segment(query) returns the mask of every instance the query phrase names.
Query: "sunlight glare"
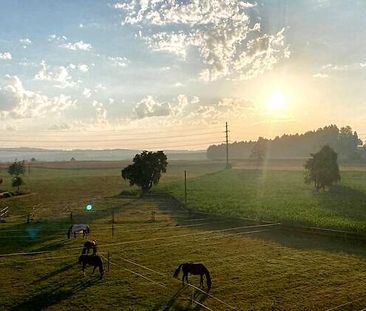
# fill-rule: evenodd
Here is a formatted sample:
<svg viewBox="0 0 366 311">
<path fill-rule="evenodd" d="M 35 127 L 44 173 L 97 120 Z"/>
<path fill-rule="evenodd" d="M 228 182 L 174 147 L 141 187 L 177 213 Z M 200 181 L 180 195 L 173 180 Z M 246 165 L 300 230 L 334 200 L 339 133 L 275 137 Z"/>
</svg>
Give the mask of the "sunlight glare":
<svg viewBox="0 0 366 311">
<path fill-rule="evenodd" d="M 274 94 L 268 99 L 266 106 L 267 104 L 267 109 L 270 111 L 276 111 L 283 110 L 286 106 L 286 101 L 285 97 L 282 92 L 278 92 Z"/>
</svg>

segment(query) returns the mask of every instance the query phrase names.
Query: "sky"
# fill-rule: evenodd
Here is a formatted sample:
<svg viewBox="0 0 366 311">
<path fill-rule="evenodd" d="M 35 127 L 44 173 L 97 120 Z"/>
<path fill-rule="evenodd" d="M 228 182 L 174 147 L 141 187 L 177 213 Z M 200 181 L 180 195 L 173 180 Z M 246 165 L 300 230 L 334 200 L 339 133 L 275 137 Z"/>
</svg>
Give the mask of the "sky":
<svg viewBox="0 0 366 311">
<path fill-rule="evenodd" d="M 97 0 L 22 0 L 0 0 L 0 147 L 33 147 L 67 149 L 77 148 L 184 149 L 205 149 L 208 145 L 222 143 L 224 139 L 225 121 L 229 123 L 230 141 L 254 140 L 261 136 L 270 138 L 285 133 L 300 133 L 330 124 L 349 125 L 366 140 L 366 2 L 361 0 L 346 1 L 342 0 L 142 0 L 109 1 Z"/>
</svg>

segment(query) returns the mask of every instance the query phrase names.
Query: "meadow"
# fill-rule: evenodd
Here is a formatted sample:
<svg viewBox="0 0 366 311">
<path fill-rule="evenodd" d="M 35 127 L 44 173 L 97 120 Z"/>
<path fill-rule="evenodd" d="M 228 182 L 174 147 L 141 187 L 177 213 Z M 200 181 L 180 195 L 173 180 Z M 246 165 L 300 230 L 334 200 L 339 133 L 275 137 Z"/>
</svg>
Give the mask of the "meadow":
<svg viewBox="0 0 366 311">
<path fill-rule="evenodd" d="M 244 168 L 229 170 L 224 170 L 191 178 L 187 186 L 187 202 L 189 207 L 195 210 L 200 210 L 217 214 L 250 218 L 294 225 L 314 226 L 366 233 L 366 172 L 362 170 L 349 169 L 342 172 L 342 179 L 341 183 L 324 192 L 316 192 L 312 186 L 304 184 L 304 171 L 300 168 L 296 169 L 278 168 L 272 169 Z M 161 189 L 184 201 L 184 185 L 181 180 L 167 184 L 161 185 Z"/>
<path fill-rule="evenodd" d="M 326 310 L 339 306 L 336 310 L 350 310 L 351 304 L 355 311 L 366 307 L 366 252 L 363 242 L 353 241 L 281 230 L 277 225 L 268 225 L 258 221 L 243 221 L 229 215 L 257 216 L 271 221 L 286 219 L 274 210 L 251 208 L 248 202 L 239 213 L 233 207 L 239 205 L 237 189 L 254 202 L 260 198 L 262 202 L 270 203 L 279 208 L 285 201 L 275 194 L 280 190 L 288 203 L 302 193 L 296 200 L 307 202 L 313 193 L 310 186 L 301 183 L 301 171 L 272 169 L 263 179 L 257 168 L 246 167 L 222 172 L 222 162 L 170 162 L 169 171 L 151 195 L 141 198 L 120 178 L 120 168 L 127 163 L 58 163 L 34 166 L 25 177 L 24 195 L 0 200 L 0 206 L 10 205 L 11 213 L 6 222 L 0 224 L 0 306 L 5 310 L 78 310 L 82 309 L 117 310 L 250 310 Z M 91 230 L 90 238 L 96 238 L 107 269 L 105 278 L 101 280 L 88 269 L 84 278 L 77 263 L 83 241 L 82 236 L 70 240 L 66 238 L 67 227 L 73 223 L 89 223 Z M 181 262 L 203 262 L 211 272 L 213 286 L 208 296 L 188 286 L 182 287 L 180 282 L 172 277 L 174 270 Z M 167 191 L 182 200 L 183 170 L 188 172 L 189 207 L 224 214 L 219 217 L 196 212 L 188 213 L 177 200 L 161 192 Z M 363 173 L 359 171 L 348 171 L 343 183 L 362 193 Z M 35 210 L 35 220 L 27 225 L 26 215 Z M 301 184 L 302 190 L 292 195 L 293 187 Z M 93 203 L 93 211 L 85 211 L 86 203 Z M 0 188 L 10 189 L 8 177 Z M 191 276 L 190 282 L 199 285 L 199 278 Z M 264 185 L 262 197 L 258 191 L 260 185 Z M 271 200 L 265 201 L 264 195 L 271 195 Z M 4 166 L 0 174 L 6 177 Z M 18 253 L 40 252 L 32 255 Z M 112 210 L 114 214 L 114 224 L 112 224 Z"/>
</svg>

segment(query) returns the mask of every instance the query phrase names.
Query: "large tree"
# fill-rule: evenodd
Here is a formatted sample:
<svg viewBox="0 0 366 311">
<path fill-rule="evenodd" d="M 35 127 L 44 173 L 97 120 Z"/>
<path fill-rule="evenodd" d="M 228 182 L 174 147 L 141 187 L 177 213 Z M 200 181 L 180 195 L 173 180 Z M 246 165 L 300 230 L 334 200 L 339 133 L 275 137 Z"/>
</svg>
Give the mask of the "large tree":
<svg viewBox="0 0 366 311">
<path fill-rule="evenodd" d="M 306 183 L 314 183 L 314 186 L 317 192 L 321 189 L 325 190 L 326 187 L 329 187 L 335 183 L 340 181 L 341 177 L 340 176 L 339 168 L 337 159 L 338 157 L 336 152 L 330 147 L 326 145 L 318 152 L 314 154 L 311 154 L 311 158 L 306 161 L 305 166 L 306 171 L 305 180 Z"/>
<path fill-rule="evenodd" d="M 263 137 L 259 137 L 258 140 L 253 147 L 251 151 L 250 157 L 259 161 L 263 161 L 267 154 L 268 144 L 268 140 L 264 139 Z"/>
<path fill-rule="evenodd" d="M 15 161 L 15 162 L 11 164 L 8 168 L 8 172 L 12 177 L 12 186 L 17 188 L 18 193 L 19 191 L 20 186 L 24 184 L 24 182 L 20 175 L 24 175 L 25 171 L 25 162 L 23 161 Z"/>
<path fill-rule="evenodd" d="M 140 154 L 136 154 L 133 159 L 133 163 L 122 170 L 122 176 L 124 180 L 129 180 L 130 186 L 136 185 L 141 188 L 143 194 L 149 191 L 154 184 L 158 184 L 162 173 L 165 173 L 167 165 L 168 165 L 167 158 L 163 151 L 152 152 L 144 151 Z"/>
</svg>

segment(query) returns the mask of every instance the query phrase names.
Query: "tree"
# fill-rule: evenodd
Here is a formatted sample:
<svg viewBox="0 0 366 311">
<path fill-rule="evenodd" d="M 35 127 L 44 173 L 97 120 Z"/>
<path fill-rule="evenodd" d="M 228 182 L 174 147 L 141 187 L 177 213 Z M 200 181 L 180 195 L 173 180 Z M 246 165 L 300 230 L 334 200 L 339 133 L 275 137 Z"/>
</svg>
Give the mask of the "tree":
<svg viewBox="0 0 366 311">
<path fill-rule="evenodd" d="M 140 154 L 136 154 L 133 159 L 133 163 L 122 170 L 122 178 L 129 181 L 130 186 L 136 185 L 141 188 L 143 194 L 149 191 L 153 185 L 158 184 L 162 173 L 166 173 L 166 168 L 168 164 L 167 157 L 163 151 L 152 152 L 144 151 Z"/>
<path fill-rule="evenodd" d="M 11 164 L 8 168 L 8 172 L 12 177 L 12 185 L 13 187 L 17 187 L 17 191 L 19 192 L 19 187 L 24 184 L 24 182 L 20 175 L 24 175 L 25 171 L 25 162 L 23 161 L 15 161 L 15 162 Z"/>
<path fill-rule="evenodd" d="M 15 176 L 24 175 L 25 171 L 25 162 L 23 161 L 15 161 L 15 162 L 11 164 L 8 168 L 8 172 L 11 176 Z"/>
<path fill-rule="evenodd" d="M 259 137 L 258 140 L 253 147 L 251 151 L 250 158 L 253 158 L 259 161 L 262 161 L 265 157 L 267 153 L 267 147 L 268 141 L 265 139 L 261 137 Z"/>
<path fill-rule="evenodd" d="M 20 186 L 24 184 L 24 183 L 23 179 L 19 176 L 16 176 L 12 178 L 12 187 L 17 187 L 17 192 L 19 192 L 19 190 Z"/>
<path fill-rule="evenodd" d="M 340 176 L 339 168 L 337 159 L 338 157 L 337 153 L 330 147 L 326 145 L 318 152 L 314 154 L 311 154 L 311 158 L 306 161 L 305 165 L 306 173 L 305 178 L 305 182 L 309 184 L 313 182 L 317 192 L 321 189 L 325 190 L 326 187 L 330 187 L 335 183 L 340 181 L 341 177 Z"/>
</svg>

